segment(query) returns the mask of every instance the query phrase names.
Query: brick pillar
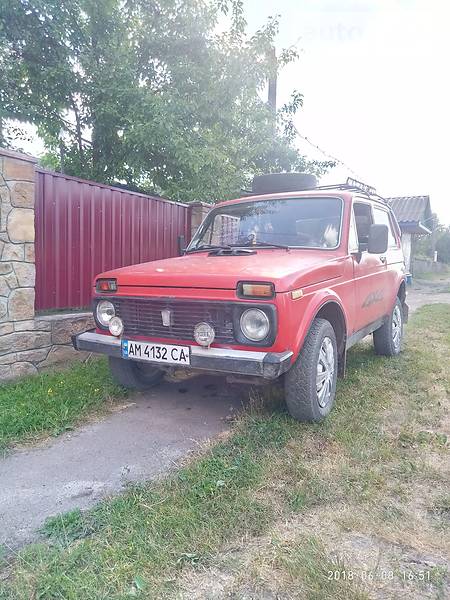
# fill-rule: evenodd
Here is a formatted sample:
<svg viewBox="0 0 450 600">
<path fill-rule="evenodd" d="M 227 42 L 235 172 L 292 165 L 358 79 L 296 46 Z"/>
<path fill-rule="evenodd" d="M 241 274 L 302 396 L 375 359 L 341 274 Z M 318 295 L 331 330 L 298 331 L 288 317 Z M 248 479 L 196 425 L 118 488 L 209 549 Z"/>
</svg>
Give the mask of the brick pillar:
<svg viewBox="0 0 450 600">
<path fill-rule="evenodd" d="M 33 157 L 0 148 L 0 380 L 15 376 L 18 369 L 16 364 L 18 351 L 28 349 L 33 333 L 23 331 L 28 329 L 26 323 L 34 319 L 34 305 L 35 289 L 34 224 L 35 166 L 37 161 Z M 29 369 L 33 373 L 36 369 Z"/>
<path fill-rule="evenodd" d="M 203 220 L 212 207 L 213 205 L 202 202 L 194 202 L 189 204 L 190 209 L 191 213 L 191 239 L 195 233 Z"/>
</svg>

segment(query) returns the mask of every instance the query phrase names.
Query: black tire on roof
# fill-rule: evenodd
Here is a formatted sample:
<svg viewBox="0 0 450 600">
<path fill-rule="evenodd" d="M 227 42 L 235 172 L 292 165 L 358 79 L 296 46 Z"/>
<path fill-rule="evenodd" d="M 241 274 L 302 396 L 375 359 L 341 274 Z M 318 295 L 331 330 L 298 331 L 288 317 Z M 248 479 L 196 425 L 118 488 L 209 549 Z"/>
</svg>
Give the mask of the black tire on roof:
<svg viewBox="0 0 450 600">
<path fill-rule="evenodd" d="M 259 175 L 254 177 L 252 185 L 252 192 L 255 194 L 279 193 L 312 189 L 316 187 L 317 183 L 316 177 L 311 174 L 301 173 L 297 173 L 279 173 Z"/>
</svg>

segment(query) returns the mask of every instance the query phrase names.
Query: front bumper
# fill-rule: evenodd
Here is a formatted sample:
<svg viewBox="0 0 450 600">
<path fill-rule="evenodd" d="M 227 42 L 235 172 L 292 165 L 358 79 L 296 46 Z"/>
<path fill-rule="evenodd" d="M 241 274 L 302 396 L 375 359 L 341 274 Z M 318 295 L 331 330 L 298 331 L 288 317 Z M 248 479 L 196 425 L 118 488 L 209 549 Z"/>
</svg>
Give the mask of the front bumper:
<svg viewBox="0 0 450 600">
<path fill-rule="evenodd" d="M 253 376 L 269 379 L 275 379 L 289 369 L 291 363 L 292 351 L 287 351 L 279 353 L 238 350 L 223 348 L 205 348 L 197 346 L 190 346 L 190 364 L 189 368 L 194 369 Z M 93 329 L 71 337 L 75 349 L 104 354 L 122 359 L 121 346 L 121 340 L 111 336 L 96 333 Z M 160 361 L 153 364 L 161 366 Z"/>
</svg>

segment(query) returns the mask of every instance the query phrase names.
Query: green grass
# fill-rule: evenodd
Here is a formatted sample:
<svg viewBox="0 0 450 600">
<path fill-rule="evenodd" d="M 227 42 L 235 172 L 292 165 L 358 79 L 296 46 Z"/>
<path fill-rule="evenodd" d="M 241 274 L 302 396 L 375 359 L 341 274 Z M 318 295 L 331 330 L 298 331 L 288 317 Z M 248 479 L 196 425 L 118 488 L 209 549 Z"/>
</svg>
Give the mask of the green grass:
<svg viewBox="0 0 450 600">
<path fill-rule="evenodd" d="M 441 495 L 434 499 L 431 509 L 431 513 L 435 519 L 435 523 L 438 527 L 443 528 L 450 529 L 450 494 L 446 493 L 448 494 Z"/>
<path fill-rule="evenodd" d="M 427 281 L 432 281 L 430 282 L 438 281 L 447 280 L 450 274 L 450 268 L 446 268 L 445 270 L 438 272 L 419 272 L 415 273 L 415 278 L 420 280 Z"/>
<path fill-rule="evenodd" d="M 435 273 L 415 273 L 413 279 L 413 288 L 416 283 L 420 285 L 429 287 L 435 293 L 450 293 L 450 268 L 445 269 L 447 270 L 441 272 Z"/>
<path fill-rule="evenodd" d="M 20 442 L 28 442 L 47 435 L 57 435 L 75 426 L 88 416 L 104 409 L 106 401 L 114 397 L 122 397 L 126 394 L 123 389 L 113 383 L 110 377 L 106 360 L 101 359 L 83 363 L 78 363 L 66 370 L 54 373 L 46 373 L 26 378 L 15 383 L 8 383 L 0 386 L 0 450 Z"/>
<path fill-rule="evenodd" d="M 290 591 L 294 598 L 301 582 L 303 594 L 309 600 L 368 600 L 369 598 L 357 579 L 358 571 L 346 563 L 339 557 L 329 557 L 323 545 L 316 537 L 301 537 L 292 544 L 280 544 L 275 550 L 274 568 L 282 571 L 285 578 L 286 591 Z"/>
<path fill-rule="evenodd" d="M 97 527 L 94 512 L 87 513 L 83 513 L 78 509 L 53 517 L 48 518 L 39 531 L 54 542 L 60 545 L 68 545 L 77 539 L 81 539 L 86 537 L 95 531 Z"/>
<path fill-rule="evenodd" d="M 439 434 L 427 434 L 438 422 L 444 408 L 438 402 L 443 393 L 450 394 L 450 364 L 440 359 L 450 351 L 450 306 L 435 305 L 419 310 L 408 329 L 407 351 L 393 359 L 377 358 L 366 344 L 351 352 L 347 378 L 339 383 L 337 405 L 328 419 L 321 425 L 299 424 L 289 418 L 275 393 L 264 404 L 255 403 L 235 425 L 230 437 L 210 448 L 168 479 L 133 487 L 121 496 L 101 503 L 86 513 L 75 511 L 49 520 L 43 527 L 49 542 L 26 547 L 10 565 L 11 574 L 0 590 L 0 598 L 18 600 L 27 598 L 76 600 L 125 599 L 131 595 L 143 598 L 176 598 L 185 573 L 203 574 L 219 563 L 220 553 L 228 544 L 246 553 L 249 540 L 261 540 L 271 531 L 300 515 L 314 517 L 318 510 L 329 510 L 332 515 L 338 506 L 354 507 L 343 528 L 357 527 L 358 513 L 363 507 L 371 516 L 365 523 L 373 531 L 399 522 L 395 515 L 408 513 L 407 503 L 417 483 L 428 485 L 436 500 L 429 502 L 431 518 L 447 516 L 448 495 L 436 493 L 443 485 L 439 475 L 423 465 L 424 452 L 447 452 L 447 446 Z M 275 552 L 270 541 L 267 562 L 270 566 L 266 576 L 243 563 L 239 576 L 251 590 L 273 585 L 271 573 L 278 573 L 275 592 L 281 596 L 295 589 L 293 596 L 310 600 L 367 598 L 357 581 L 329 581 L 325 575 L 334 562 L 323 540 L 330 542 L 326 523 L 321 530 L 320 521 L 311 542 L 302 537 L 286 542 L 281 550 Z M 412 522 L 409 516 L 400 521 L 407 534 Z M 244 596 L 239 585 L 234 597 Z M 262 541 L 255 546 L 264 548 Z"/>
</svg>

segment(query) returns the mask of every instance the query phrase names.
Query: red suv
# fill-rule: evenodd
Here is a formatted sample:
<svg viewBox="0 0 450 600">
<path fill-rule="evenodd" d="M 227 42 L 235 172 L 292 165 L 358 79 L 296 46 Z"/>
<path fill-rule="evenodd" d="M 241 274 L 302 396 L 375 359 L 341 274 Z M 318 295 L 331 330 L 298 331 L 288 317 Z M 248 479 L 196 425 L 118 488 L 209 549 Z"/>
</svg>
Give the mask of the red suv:
<svg viewBox="0 0 450 600">
<path fill-rule="evenodd" d="M 96 278 L 93 303 L 96 329 L 73 337 L 75 349 L 108 354 L 112 374 L 119 383 L 127 387 L 145 389 L 157 383 L 168 370 L 181 367 L 192 370 L 226 375 L 234 380 L 265 381 L 283 376 L 287 406 L 292 416 L 303 421 L 320 421 L 331 411 L 335 398 L 337 375 L 344 375 L 347 349 L 369 334 L 373 334 L 375 352 L 388 356 L 397 355 L 401 349 L 404 322 L 407 318 L 405 271 L 398 224 L 388 205 L 372 189 L 353 180 L 338 186 L 314 187 L 309 176 L 298 174 L 258 176 L 254 181 L 254 194 L 214 205 L 182 256 L 121 268 L 101 274 Z"/>
</svg>

